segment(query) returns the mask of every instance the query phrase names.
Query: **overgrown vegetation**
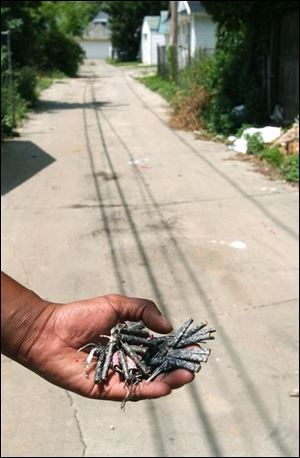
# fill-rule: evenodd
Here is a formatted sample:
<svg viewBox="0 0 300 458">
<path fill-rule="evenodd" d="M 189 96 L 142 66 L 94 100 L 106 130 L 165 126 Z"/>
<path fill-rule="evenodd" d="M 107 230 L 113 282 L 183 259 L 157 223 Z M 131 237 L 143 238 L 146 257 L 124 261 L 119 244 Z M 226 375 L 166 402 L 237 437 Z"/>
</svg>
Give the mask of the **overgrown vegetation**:
<svg viewBox="0 0 300 458">
<path fill-rule="evenodd" d="M 138 78 L 137 79 L 142 82 L 146 86 L 153 91 L 157 92 L 169 102 L 172 102 L 175 96 L 178 92 L 178 87 L 176 83 L 172 81 L 166 80 L 156 73 L 155 75 L 151 75 Z"/>
<path fill-rule="evenodd" d="M 1 135 L 9 135 L 20 119 L 24 117 L 26 110 L 36 102 L 40 90 L 53 80 L 53 75 L 59 73 L 60 75 L 75 76 L 83 57 L 83 52 L 74 39 L 75 36 L 79 36 L 87 23 L 99 8 L 102 2 L 64 1 L 59 2 L 53 1 L 2 1 L 1 6 L 1 30 L 2 34 L 1 49 Z M 10 34 L 11 46 L 12 74 L 9 70 L 8 53 L 8 41 L 7 30 Z"/>
<path fill-rule="evenodd" d="M 255 155 L 259 160 L 264 160 L 273 167 L 277 169 L 285 180 L 289 182 L 299 182 L 299 154 L 291 155 L 287 155 L 283 154 L 278 146 L 273 146 L 273 147 L 263 143 L 262 136 L 258 133 L 246 136 L 247 142 L 247 153 Z"/>
</svg>

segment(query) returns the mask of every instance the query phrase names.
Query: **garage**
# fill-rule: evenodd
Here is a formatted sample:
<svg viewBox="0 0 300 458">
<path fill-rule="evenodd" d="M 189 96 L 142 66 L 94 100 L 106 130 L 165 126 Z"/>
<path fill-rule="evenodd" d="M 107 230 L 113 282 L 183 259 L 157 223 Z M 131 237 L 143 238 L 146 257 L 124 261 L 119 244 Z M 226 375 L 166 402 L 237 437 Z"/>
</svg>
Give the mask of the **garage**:
<svg viewBox="0 0 300 458">
<path fill-rule="evenodd" d="M 104 59 L 110 57 L 111 57 L 111 46 L 110 42 L 104 41 L 91 41 L 81 40 L 80 44 L 86 55 L 86 58 L 91 59 Z"/>
<path fill-rule="evenodd" d="M 111 38 L 111 32 L 109 26 L 109 18 L 107 14 L 103 12 L 99 12 L 95 18 L 91 21 L 85 30 L 80 40 L 79 38 L 79 43 L 81 47 L 85 53 L 87 59 L 103 59 L 111 57 L 112 53 Z"/>
</svg>

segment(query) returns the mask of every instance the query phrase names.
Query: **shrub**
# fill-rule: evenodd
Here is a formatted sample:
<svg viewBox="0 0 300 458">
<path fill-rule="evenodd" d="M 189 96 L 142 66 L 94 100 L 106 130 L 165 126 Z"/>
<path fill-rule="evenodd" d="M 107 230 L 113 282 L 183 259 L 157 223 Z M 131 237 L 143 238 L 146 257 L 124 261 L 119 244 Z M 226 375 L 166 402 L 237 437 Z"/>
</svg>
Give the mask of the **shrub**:
<svg viewBox="0 0 300 458">
<path fill-rule="evenodd" d="M 76 42 L 55 28 L 48 31 L 49 32 L 43 36 L 43 47 L 46 52 L 45 52 L 41 67 L 45 70 L 58 70 L 71 77 L 76 76 L 79 66 L 82 62 L 84 57 L 84 52 Z"/>
<path fill-rule="evenodd" d="M 16 74 L 17 88 L 20 97 L 27 101 L 32 105 L 37 99 L 37 94 L 36 90 L 37 82 L 37 74 L 36 70 L 31 67 L 25 66 L 19 70 Z"/>
<path fill-rule="evenodd" d="M 280 167 L 283 162 L 283 156 L 279 148 L 280 147 L 274 147 L 272 148 L 266 147 L 260 152 L 259 157 L 264 159 L 274 166 L 279 167 Z"/>
<path fill-rule="evenodd" d="M 288 156 L 284 157 L 283 162 L 281 166 L 281 170 L 284 177 L 288 182 L 298 182 L 299 180 L 299 156 L 297 153 L 296 155 Z"/>
<path fill-rule="evenodd" d="M 208 104 L 210 99 L 210 95 L 204 87 L 193 85 L 190 90 L 188 95 L 180 91 L 173 99 L 172 104 L 174 112 L 170 120 L 170 126 L 174 128 L 186 130 L 196 130 L 203 127 L 203 121 L 201 121 L 201 115 L 202 111 L 206 108 Z"/>
<path fill-rule="evenodd" d="M 247 153 L 250 154 L 261 154 L 265 148 L 261 134 L 259 132 L 252 135 L 247 134 L 246 133 L 245 138 L 247 141 Z"/>
</svg>

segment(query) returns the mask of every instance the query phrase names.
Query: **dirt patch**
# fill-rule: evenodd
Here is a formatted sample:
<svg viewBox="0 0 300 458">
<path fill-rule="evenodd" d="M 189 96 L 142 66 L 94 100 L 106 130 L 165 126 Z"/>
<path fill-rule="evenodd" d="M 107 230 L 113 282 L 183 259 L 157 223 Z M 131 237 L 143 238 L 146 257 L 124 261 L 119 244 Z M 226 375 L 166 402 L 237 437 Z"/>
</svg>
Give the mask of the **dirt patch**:
<svg viewBox="0 0 300 458">
<path fill-rule="evenodd" d="M 280 171 L 268 163 L 266 160 L 256 157 L 258 156 L 246 154 L 238 153 L 233 157 L 228 158 L 224 160 L 235 160 L 249 163 L 252 167 L 253 171 L 260 173 L 267 177 L 272 181 L 277 180 L 283 181 Z M 298 183 L 289 183 L 293 186 L 298 186 Z"/>
</svg>

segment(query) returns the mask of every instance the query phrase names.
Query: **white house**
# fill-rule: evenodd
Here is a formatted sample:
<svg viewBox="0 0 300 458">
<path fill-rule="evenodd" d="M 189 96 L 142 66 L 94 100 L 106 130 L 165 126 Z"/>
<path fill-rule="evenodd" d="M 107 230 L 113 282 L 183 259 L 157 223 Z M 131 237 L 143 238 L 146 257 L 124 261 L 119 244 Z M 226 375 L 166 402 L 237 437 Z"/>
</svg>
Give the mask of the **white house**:
<svg viewBox="0 0 300 458">
<path fill-rule="evenodd" d="M 107 14 L 103 12 L 99 12 L 95 18 L 91 21 L 85 30 L 83 34 L 82 38 L 79 39 L 79 43 L 82 48 L 85 52 L 86 58 L 93 59 L 104 59 L 112 56 L 111 34 L 108 22 L 109 18 Z"/>
<path fill-rule="evenodd" d="M 162 11 L 159 16 L 148 16 L 144 17 L 141 33 L 141 59 L 143 63 L 153 65 L 157 65 L 157 46 L 163 46 L 166 44 L 165 29 L 165 20 L 167 19 L 168 11 Z"/>
<path fill-rule="evenodd" d="M 177 1 L 177 12 L 178 34 L 177 40 L 178 48 L 178 62 L 180 68 L 184 67 L 188 62 L 191 57 L 195 56 L 196 51 L 200 49 L 205 50 L 208 54 L 212 54 L 214 51 L 216 43 L 216 25 L 212 20 L 211 16 L 207 13 L 201 1 Z"/>
</svg>

